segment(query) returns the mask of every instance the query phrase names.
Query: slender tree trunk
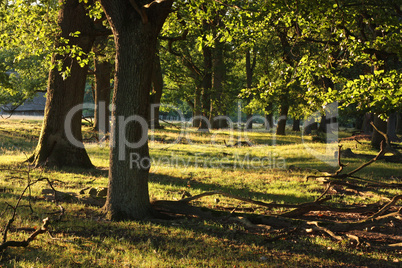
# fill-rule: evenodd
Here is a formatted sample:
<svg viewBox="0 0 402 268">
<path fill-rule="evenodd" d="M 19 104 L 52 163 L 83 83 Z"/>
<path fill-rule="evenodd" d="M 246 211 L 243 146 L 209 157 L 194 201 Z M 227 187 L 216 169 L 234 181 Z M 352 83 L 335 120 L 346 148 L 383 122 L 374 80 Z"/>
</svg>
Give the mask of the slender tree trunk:
<svg viewBox="0 0 402 268">
<path fill-rule="evenodd" d="M 201 109 L 202 111 L 201 104 L 201 96 L 202 90 L 200 87 L 196 87 L 195 92 L 194 101 L 193 114 L 193 118 L 195 118 L 193 121 L 193 127 L 199 128 L 201 123 L 201 121 L 199 117 L 203 115 L 202 114 Z"/>
<path fill-rule="evenodd" d="M 110 81 L 113 68 L 113 66 L 110 62 L 106 61 L 102 62 L 95 58 L 94 60 L 95 84 L 95 100 L 94 123 L 94 129 L 102 134 L 106 134 L 110 132 L 110 123 L 109 121 L 110 113 L 109 104 L 110 106 L 111 85 Z"/>
<path fill-rule="evenodd" d="M 156 53 L 154 64 L 154 67 L 152 77 L 152 86 L 151 105 L 151 109 L 153 109 L 150 114 L 149 126 L 152 128 L 156 129 L 161 128 L 159 121 L 159 117 L 160 103 L 163 91 L 163 78 L 161 65 L 159 55 L 159 53 Z"/>
<path fill-rule="evenodd" d="M 209 131 L 209 126 L 207 121 L 205 120 L 210 119 L 210 117 L 211 101 L 210 96 L 212 85 L 212 55 L 211 48 L 207 47 L 203 47 L 204 67 L 204 75 L 202 84 L 202 88 L 201 103 L 203 120 L 201 120 L 200 125 L 198 130 L 201 131 Z"/>
<path fill-rule="evenodd" d="M 289 106 L 285 104 L 283 104 L 280 109 L 280 119 L 279 119 L 277 128 L 276 135 L 286 135 L 285 129 L 286 125 L 288 110 L 289 110 Z"/>
<path fill-rule="evenodd" d="M 57 167 L 68 166 L 90 168 L 92 164 L 82 143 L 81 123 L 82 117 L 82 111 L 78 110 L 75 114 L 68 114 L 73 108 L 82 103 L 85 91 L 85 86 L 88 67 L 81 67 L 77 60 L 65 55 L 55 55 L 51 58 L 54 65 L 62 61 L 63 69 L 70 68 L 70 74 L 65 80 L 56 67 L 51 69 L 49 73 L 47 97 L 43 124 L 38 144 L 33 156 L 30 159 L 35 166 L 53 166 Z M 86 14 L 86 10 L 84 4 L 77 0 L 59 1 L 62 5 L 58 15 L 58 21 L 61 31 L 57 39 L 63 38 L 68 40 L 70 46 L 76 45 L 80 47 L 83 52 L 87 53 L 91 50 L 94 40 L 91 36 L 92 28 L 92 21 Z M 70 33 L 80 31 L 79 37 L 71 37 Z M 61 47 L 66 44 L 56 42 L 56 47 Z"/>
<path fill-rule="evenodd" d="M 148 129 L 146 121 L 149 113 L 149 97 L 158 35 L 172 5 L 172 1 L 164 1 L 160 3 L 156 3 L 147 9 L 142 8 L 148 1 L 104 0 L 99 0 L 106 14 L 114 34 L 116 50 L 116 70 L 113 97 L 115 108 L 112 114 L 114 123 L 112 129 L 112 145 L 110 157 L 109 182 L 107 200 L 104 207 L 108 218 L 113 220 L 134 219 L 143 219 L 154 215 L 150 204 L 148 188 L 148 177 L 150 165 L 147 131 Z"/>
<path fill-rule="evenodd" d="M 374 117 L 374 125 L 381 131 L 385 133 L 386 133 L 387 129 L 387 122 L 382 120 L 379 116 L 375 114 Z M 381 143 L 384 139 L 384 137 L 376 131 L 374 129 L 371 141 L 372 146 L 376 148 L 380 148 L 380 145 Z"/>
<path fill-rule="evenodd" d="M 271 104 L 265 107 L 265 114 L 266 122 L 265 129 L 267 130 L 272 129 L 274 125 L 273 124 L 273 119 L 272 104 Z"/>
<path fill-rule="evenodd" d="M 246 85 L 249 90 L 252 86 L 252 83 L 254 71 L 256 63 L 256 55 L 255 53 L 253 59 L 251 59 L 251 56 L 250 49 L 247 49 L 246 54 Z M 252 130 L 252 121 L 246 126 L 246 129 Z M 248 120 L 253 116 L 251 112 L 250 114 L 247 114 L 247 120 Z M 251 98 L 249 98 L 248 101 L 249 103 L 251 100 Z"/>
<path fill-rule="evenodd" d="M 216 116 L 224 116 L 226 115 L 224 99 L 224 83 L 226 76 L 226 68 L 224 60 L 224 44 L 216 40 L 216 44 L 213 52 L 213 58 L 212 65 L 213 63 L 212 84 L 212 94 L 211 103 L 214 103 L 211 106 L 211 115 Z M 212 118 L 212 129 L 227 128 L 227 122 L 226 118 Z"/>
</svg>

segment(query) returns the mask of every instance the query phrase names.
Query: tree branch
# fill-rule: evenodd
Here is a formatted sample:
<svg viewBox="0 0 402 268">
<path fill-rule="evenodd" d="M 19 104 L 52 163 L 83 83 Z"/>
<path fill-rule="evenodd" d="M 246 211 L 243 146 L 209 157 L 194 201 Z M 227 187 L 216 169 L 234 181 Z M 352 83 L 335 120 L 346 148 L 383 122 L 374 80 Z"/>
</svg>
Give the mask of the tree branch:
<svg viewBox="0 0 402 268">
<path fill-rule="evenodd" d="M 129 0 L 129 1 L 131 5 L 140 16 L 143 24 L 147 24 L 148 22 L 148 17 L 143 6 L 141 9 L 137 4 L 135 0 Z"/>
</svg>

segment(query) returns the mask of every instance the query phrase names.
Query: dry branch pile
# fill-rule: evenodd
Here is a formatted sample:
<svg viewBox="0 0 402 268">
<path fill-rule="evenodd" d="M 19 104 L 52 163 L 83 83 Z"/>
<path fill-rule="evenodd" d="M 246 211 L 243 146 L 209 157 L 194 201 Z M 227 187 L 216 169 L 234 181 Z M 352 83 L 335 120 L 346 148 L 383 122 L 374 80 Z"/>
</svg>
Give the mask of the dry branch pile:
<svg viewBox="0 0 402 268">
<path fill-rule="evenodd" d="M 342 163 L 341 158 L 342 146 L 339 146 L 338 157 L 339 168 L 334 174 L 318 176 L 308 176 L 307 179 L 314 179 L 324 184 L 326 187 L 322 194 L 314 201 L 300 204 L 287 204 L 267 203 L 238 196 L 219 191 L 206 192 L 199 195 L 184 198 L 189 194 L 184 195 L 182 200 L 176 201 L 156 201 L 152 204 L 158 212 L 170 215 L 179 216 L 207 218 L 217 220 L 211 211 L 192 206 L 189 203 L 206 196 L 217 195 L 223 196 L 261 207 L 270 208 L 283 208 L 289 210 L 279 215 L 257 215 L 241 213 L 236 213 L 237 208 L 232 209 L 228 215 L 219 218 L 228 221 L 234 221 L 242 224 L 245 228 L 254 230 L 261 229 L 277 234 L 279 229 L 281 233 L 270 240 L 274 240 L 296 232 L 309 235 L 314 234 L 325 234 L 337 241 L 346 241 L 351 244 L 357 246 L 362 244 L 384 248 L 402 247 L 402 194 L 382 198 L 388 201 L 382 205 L 377 203 L 362 205 L 357 204 L 348 206 L 337 204 L 331 206 L 323 204 L 332 198 L 331 192 L 347 191 L 354 194 L 363 195 L 369 190 L 382 189 L 402 189 L 402 184 L 379 182 L 361 178 L 355 174 L 383 157 L 386 152 L 396 153 L 383 143 L 380 151 L 376 156 L 359 167 L 347 173 L 342 173 L 346 164 Z"/>
</svg>

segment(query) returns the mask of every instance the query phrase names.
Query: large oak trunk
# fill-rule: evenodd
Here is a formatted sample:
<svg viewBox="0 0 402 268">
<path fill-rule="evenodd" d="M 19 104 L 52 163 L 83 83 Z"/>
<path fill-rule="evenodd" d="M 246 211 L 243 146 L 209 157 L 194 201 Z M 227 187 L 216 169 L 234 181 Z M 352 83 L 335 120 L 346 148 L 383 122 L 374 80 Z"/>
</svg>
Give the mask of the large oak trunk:
<svg viewBox="0 0 402 268">
<path fill-rule="evenodd" d="M 81 67 L 76 59 L 72 58 L 68 55 L 54 55 L 51 63 L 56 64 L 62 61 L 63 71 L 70 67 L 70 74 L 65 80 L 57 67 L 51 69 L 49 75 L 45 115 L 41 133 L 38 144 L 33 156 L 30 159 L 35 166 L 54 166 L 58 167 L 65 166 L 83 167 L 86 168 L 93 166 L 83 146 L 81 129 L 82 111 L 78 110 L 71 118 L 68 114 L 72 109 L 83 102 L 87 71 L 87 66 Z M 90 52 L 94 39 L 90 36 L 92 22 L 86 14 L 84 4 L 77 0 L 64 0 L 58 16 L 58 23 L 61 29 L 56 46 L 60 47 L 66 45 L 59 40 L 62 38 L 69 40 L 69 46 L 77 45 L 86 53 Z M 80 31 L 79 37 L 71 37 L 70 33 Z"/>
<path fill-rule="evenodd" d="M 114 1 L 100 0 L 101 4 L 106 14 L 113 31 L 116 49 L 116 70 L 113 97 L 113 103 L 115 107 L 112 114 L 113 121 L 112 130 L 112 147 L 110 151 L 110 158 L 109 181 L 107 200 L 104 208 L 107 213 L 107 217 L 113 220 L 134 219 L 143 219 L 152 216 L 152 210 L 149 199 L 148 186 L 148 177 L 150 165 L 147 132 L 148 127 L 146 123 L 149 111 L 149 103 L 152 74 L 158 34 L 170 10 L 171 1 L 153 4 L 149 9 L 142 8 L 146 1 L 134 1 L 118 0 Z"/>
</svg>

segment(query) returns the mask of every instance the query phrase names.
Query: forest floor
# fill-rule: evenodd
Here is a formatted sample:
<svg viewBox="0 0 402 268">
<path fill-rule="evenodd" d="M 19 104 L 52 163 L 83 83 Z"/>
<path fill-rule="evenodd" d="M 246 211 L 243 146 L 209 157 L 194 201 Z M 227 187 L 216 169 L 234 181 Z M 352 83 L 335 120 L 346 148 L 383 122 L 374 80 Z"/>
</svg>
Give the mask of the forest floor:
<svg viewBox="0 0 402 268">
<path fill-rule="evenodd" d="M 330 176 L 338 170 L 338 143 L 328 144 L 314 141 L 313 136 L 303 136 L 298 132 L 288 131 L 287 136 L 276 136 L 271 132 L 213 131 L 209 133 L 200 133 L 191 128 L 180 129 L 168 124 L 165 129 L 150 131 L 150 152 L 152 160 L 149 182 L 149 192 L 155 208 L 171 218 L 142 221 L 111 222 L 104 219 L 100 208 L 105 200 L 104 193 L 108 183 L 108 165 L 109 149 L 107 144 L 97 142 L 98 138 L 88 126 L 84 127 L 85 145 L 95 168 L 90 170 L 70 169 L 33 169 L 24 162 L 36 146 L 41 126 L 41 121 L 24 119 L 12 120 L 0 120 L 0 226 L 2 243 L 7 228 L 7 241 L 22 241 L 41 229 L 43 219 L 50 218 L 45 232 L 39 233 L 27 247 L 9 247 L 0 253 L 0 267 L 290 267 L 400 267 L 402 260 L 402 232 L 401 199 L 392 199 L 401 195 L 402 163 L 390 163 L 381 158 L 354 174 L 361 180 L 338 179 L 334 182 Z M 341 155 L 342 163 L 348 164 L 341 173 L 351 172 L 379 154 L 367 141 L 344 140 L 340 142 L 343 150 L 350 149 L 354 153 Z M 351 132 L 343 128 L 335 137 L 342 138 L 349 137 Z M 16 214 L 12 224 L 8 224 L 15 210 Z M 385 212 L 377 214 L 388 203 Z M 29 188 L 26 184 L 35 182 Z M 240 146 L 234 146 L 241 140 Z"/>
</svg>

